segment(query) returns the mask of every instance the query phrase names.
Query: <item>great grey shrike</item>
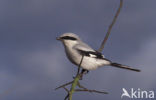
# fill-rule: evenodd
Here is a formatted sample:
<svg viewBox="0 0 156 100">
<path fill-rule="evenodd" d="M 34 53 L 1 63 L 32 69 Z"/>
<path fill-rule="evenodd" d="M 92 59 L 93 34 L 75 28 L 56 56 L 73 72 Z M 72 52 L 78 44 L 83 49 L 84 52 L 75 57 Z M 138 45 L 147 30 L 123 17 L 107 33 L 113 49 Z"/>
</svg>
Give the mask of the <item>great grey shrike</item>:
<svg viewBox="0 0 156 100">
<path fill-rule="evenodd" d="M 116 63 L 113 62 L 105 58 L 103 54 L 93 49 L 88 45 L 81 40 L 76 34 L 72 33 L 65 33 L 63 34 L 59 37 L 57 37 L 57 40 L 59 40 L 63 43 L 65 50 L 67 56 L 70 61 L 74 64 L 78 66 L 79 65 L 82 58 L 82 56 L 84 56 L 81 64 L 81 68 L 83 68 L 83 69 L 88 71 L 90 70 L 94 70 L 100 67 L 105 66 L 111 66 L 119 68 L 121 68 L 134 71 L 139 72 L 141 71 L 138 69 L 131 68 L 128 66 Z"/>
</svg>

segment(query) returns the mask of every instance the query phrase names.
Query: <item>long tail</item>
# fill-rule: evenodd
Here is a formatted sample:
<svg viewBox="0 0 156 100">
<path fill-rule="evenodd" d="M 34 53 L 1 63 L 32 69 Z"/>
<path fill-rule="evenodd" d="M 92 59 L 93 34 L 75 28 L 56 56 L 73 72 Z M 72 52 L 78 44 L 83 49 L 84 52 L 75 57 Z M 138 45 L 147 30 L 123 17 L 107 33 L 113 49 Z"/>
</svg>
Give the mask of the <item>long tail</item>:
<svg viewBox="0 0 156 100">
<path fill-rule="evenodd" d="M 115 66 L 114 67 L 126 69 L 138 72 L 140 72 L 142 70 L 131 68 L 128 66 L 116 63 L 111 63 L 111 66 Z"/>
</svg>

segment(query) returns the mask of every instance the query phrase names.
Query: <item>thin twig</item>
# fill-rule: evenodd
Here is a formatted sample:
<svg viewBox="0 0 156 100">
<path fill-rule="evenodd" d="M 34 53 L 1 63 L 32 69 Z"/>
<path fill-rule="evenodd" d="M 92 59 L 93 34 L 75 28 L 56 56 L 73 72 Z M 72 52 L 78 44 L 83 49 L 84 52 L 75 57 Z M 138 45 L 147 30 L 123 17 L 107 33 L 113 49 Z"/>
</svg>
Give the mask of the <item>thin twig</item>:
<svg viewBox="0 0 156 100">
<path fill-rule="evenodd" d="M 66 100 L 69 98 L 69 92 L 66 97 L 63 99 Z"/>
<path fill-rule="evenodd" d="M 80 63 L 78 67 L 77 76 L 79 74 L 80 70 L 81 66 L 80 68 L 83 58 L 84 58 L 84 56 L 83 54 L 80 62 Z"/>
<path fill-rule="evenodd" d="M 82 92 L 80 91 L 88 92 L 92 92 L 104 94 L 108 94 L 108 92 L 99 91 L 95 90 L 83 89 L 75 89 L 76 92 Z"/>
<path fill-rule="evenodd" d="M 73 81 L 66 83 L 54 89 L 56 90 L 60 88 L 62 88 L 73 83 Z"/>
<path fill-rule="evenodd" d="M 65 87 L 63 87 L 66 91 L 67 92 L 69 93 L 69 90 Z"/>
<path fill-rule="evenodd" d="M 112 29 L 112 28 L 116 21 L 118 16 L 119 16 L 119 14 L 121 10 L 123 4 L 123 0 L 120 0 L 120 4 L 118 9 L 113 19 L 111 24 L 109 26 L 108 30 L 104 39 L 99 49 L 98 50 L 99 52 L 103 52 L 102 51 L 108 38 Z"/>
<path fill-rule="evenodd" d="M 78 84 L 77 84 L 79 88 L 86 89 L 88 89 L 83 86 L 78 82 Z"/>
</svg>

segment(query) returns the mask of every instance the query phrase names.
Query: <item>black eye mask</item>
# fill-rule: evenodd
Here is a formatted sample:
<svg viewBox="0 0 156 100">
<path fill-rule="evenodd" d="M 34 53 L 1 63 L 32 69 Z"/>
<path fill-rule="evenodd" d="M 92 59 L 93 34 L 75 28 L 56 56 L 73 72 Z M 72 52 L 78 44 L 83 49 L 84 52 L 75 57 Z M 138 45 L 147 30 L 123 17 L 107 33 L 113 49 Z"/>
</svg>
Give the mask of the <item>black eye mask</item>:
<svg viewBox="0 0 156 100">
<path fill-rule="evenodd" d="M 61 39 L 68 40 L 78 40 L 76 38 L 68 36 L 63 36 L 65 37 L 61 37 Z"/>
</svg>

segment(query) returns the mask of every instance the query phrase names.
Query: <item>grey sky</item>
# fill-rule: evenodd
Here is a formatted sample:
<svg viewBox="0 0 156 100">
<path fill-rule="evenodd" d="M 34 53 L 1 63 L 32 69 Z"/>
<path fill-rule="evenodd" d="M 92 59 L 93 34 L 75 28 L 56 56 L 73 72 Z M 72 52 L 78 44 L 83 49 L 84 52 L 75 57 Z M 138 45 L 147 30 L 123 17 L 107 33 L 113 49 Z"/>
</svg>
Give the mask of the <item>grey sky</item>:
<svg viewBox="0 0 156 100">
<path fill-rule="evenodd" d="M 0 0 L 0 100 L 54 100 L 63 99 L 66 95 L 65 91 L 61 89 L 57 91 L 52 90 L 56 87 L 71 80 L 73 75 L 75 75 L 77 67 L 69 62 L 65 55 L 63 46 L 55 38 L 65 32 L 73 32 L 77 34 L 86 42 L 95 49 L 98 49 L 119 4 L 119 0 L 47 0 Z M 84 100 L 88 99 L 93 100 L 97 99 L 100 100 L 113 100 L 115 99 L 120 100 L 123 87 L 128 88 L 141 88 L 145 90 L 156 90 L 156 80 L 154 77 L 156 74 L 155 59 L 156 61 L 156 37 L 155 30 L 156 32 L 155 23 L 156 23 L 155 0 L 124 0 L 124 5 L 117 22 L 113 28 L 103 52 L 107 58 L 113 61 L 122 63 L 142 70 L 141 74 L 107 66 L 90 72 L 89 74 L 85 76 L 82 82 L 88 88 L 108 91 L 109 95 L 104 95 L 84 93 L 78 93 L 74 94 L 74 100 Z"/>
</svg>

